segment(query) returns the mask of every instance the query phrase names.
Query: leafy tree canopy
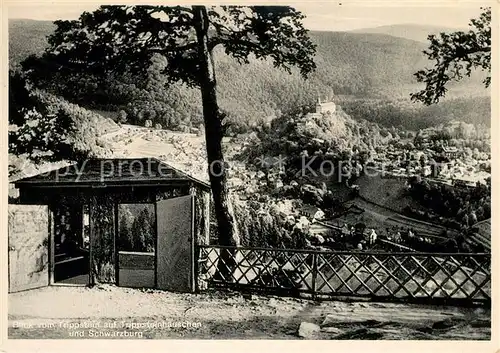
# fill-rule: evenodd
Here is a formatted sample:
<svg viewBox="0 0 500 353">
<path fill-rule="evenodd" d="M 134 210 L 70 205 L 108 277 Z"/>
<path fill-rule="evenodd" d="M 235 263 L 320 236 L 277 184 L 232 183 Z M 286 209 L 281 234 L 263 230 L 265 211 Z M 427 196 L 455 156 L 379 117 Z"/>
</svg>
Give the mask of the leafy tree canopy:
<svg viewBox="0 0 500 353">
<path fill-rule="evenodd" d="M 487 88 L 490 84 L 491 78 L 489 74 L 491 70 L 491 8 L 485 8 L 478 19 L 472 19 L 470 25 L 471 29 L 467 32 L 459 31 L 448 34 L 442 32 L 439 36 L 431 35 L 428 38 L 430 45 L 428 49 L 423 52 L 430 60 L 435 61 L 435 67 L 422 70 L 415 73 L 418 82 L 424 82 L 426 86 L 422 91 L 411 94 L 412 101 L 420 101 L 427 105 L 437 103 L 447 93 L 446 84 L 450 81 L 458 81 L 465 77 L 470 75 L 473 69 L 479 69 L 488 72 L 488 76 L 485 78 L 484 83 Z"/>
<path fill-rule="evenodd" d="M 22 74 L 10 71 L 9 76 L 9 152 L 17 156 L 23 156 L 36 163 L 45 162 L 51 162 L 63 160 L 78 160 L 92 156 L 106 156 L 110 152 L 108 146 L 99 141 L 99 135 L 116 128 L 116 124 L 109 119 L 103 119 L 96 114 L 41 90 L 32 87 Z"/>
<path fill-rule="evenodd" d="M 147 77 L 149 64 L 154 55 L 161 55 L 167 60 L 163 72 L 167 78 L 167 84 L 180 81 L 191 87 L 199 87 L 202 100 L 208 163 L 218 162 L 210 175 L 210 179 L 219 229 L 219 242 L 225 245 L 235 244 L 239 242 L 230 203 L 225 170 L 219 166 L 225 165 L 222 150 L 222 138 L 227 126 L 223 125 L 224 116 L 218 106 L 213 54 L 214 49 L 220 45 L 227 55 L 234 57 L 241 63 L 249 63 L 250 56 L 263 60 L 269 60 L 276 66 L 289 72 L 296 66 L 304 77 L 315 69 L 314 57 L 315 47 L 301 21 L 305 17 L 293 8 L 284 6 L 221 6 L 217 7 L 195 6 L 190 7 L 174 6 L 103 6 L 92 13 L 84 12 L 77 21 L 56 21 L 56 31 L 48 39 L 49 47 L 41 61 L 46 64 L 40 66 L 32 59 L 25 63 L 23 69 L 29 69 L 31 74 L 40 74 L 40 67 L 50 68 L 49 72 L 54 72 L 68 77 L 83 74 L 105 77 L 112 73 L 129 72 Z"/>
<path fill-rule="evenodd" d="M 170 82 L 182 81 L 193 87 L 199 86 L 199 60 L 196 48 L 196 40 L 194 12 L 192 8 L 177 6 L 103 6 L 92 13 L 84 12 L 77 21 L 55 21 L 57 28 L 49 38 L 49 47 L 41 59 L 31 57 L 24 62 L 23 68 L 40 76 L 56 73 L 68 76 L 72 75 L 103 76 L 131 72 L 135 74 L 146 74 L 149 62 L 156 53 L 165 57 L 168 63 L 163 70 Z M 315 46 L 308 37 L 308 31 L 300 24 L 304 16 L 293 8 L 282 6 L 220 6 L 208 8 L 208 48 L 210 52 L 220 45 L 227 54 L 235 58 L 241 63 L 248 63 L 251 55 L 259 59 L 270 58 L 276 67 L 280 67 L 290 72 L 295 65 L 304 76 L 316 68 L 312 57 L 315 51 Z"/>
<path fill-rule="evenodd" d="M 68 158 L 69 159 L 76 159 L 81 153 L 69 141 L 68 137 L 74 130 L 74 125 L 68 115 L 63 111 L 57 111 L 52 115 L 41 99 L 39 95 L 31 91 L 29 86 L 20 74 L 15 74 L 11 72 L 9 82 L 10 86 L 9 93 L 9 123 L 11 127 L 9 131 L 9 152 L 18 155 L 27 155 L 29 159 L 37 163 L 41 161 L 51 161 Z"/>
</svg>

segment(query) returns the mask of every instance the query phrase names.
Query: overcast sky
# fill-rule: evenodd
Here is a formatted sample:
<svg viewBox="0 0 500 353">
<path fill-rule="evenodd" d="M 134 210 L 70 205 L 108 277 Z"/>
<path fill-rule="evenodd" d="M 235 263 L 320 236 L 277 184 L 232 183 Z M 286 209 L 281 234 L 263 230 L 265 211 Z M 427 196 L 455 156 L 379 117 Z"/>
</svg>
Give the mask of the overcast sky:
<svg viewBox="0 0 500 353">
<path fill-rule="evenodd" d="M 419 24 L 444 27 L 459 28 L 467 28 L 470 19 L 476 17 L 480 12 L 480 7 L 483 3 L 478 1 L 464 2 L 459 0 L 441 1 L 436 5 L 435 1 L 422 1 L 417 2 L 399 1 L 397 6 L 392 2 L 358 1 L 328 2 L 311 1 L 293 2 L 288 3 L 304 13 L 307 17 L 304 21 L 305 26 L 312 30 L 328 30 L 339 31 L 373 27 L 396 24 Z M 99 6 L 83 1 L 73 4 L 52 2 L 48 4 L 39 5 L 27 0 L 19 0 L 15 3 L 7 4 L 9 18 L 20 18 L 40 20 L 75 19 L 84 11 L 92 11 Z M 239 1 L 232 1 L 233 5 Z M 274 1 L 275 4 L 281 1 Z"/>
</svg>

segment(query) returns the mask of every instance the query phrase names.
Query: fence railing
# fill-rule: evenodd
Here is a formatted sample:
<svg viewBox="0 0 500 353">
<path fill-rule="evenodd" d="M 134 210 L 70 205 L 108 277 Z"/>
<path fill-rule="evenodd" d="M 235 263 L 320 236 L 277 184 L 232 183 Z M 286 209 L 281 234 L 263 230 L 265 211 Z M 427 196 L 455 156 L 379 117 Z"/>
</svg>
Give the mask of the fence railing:
<svg viewBox="0 0 500 353">
<path fill-rule="evenodd" d="M 222 288 L 296 296 L 306 296 L 316 299 L 331 299 L 339 296 L 346 297 L 361 297 L 378 300 L 460 304 L 464 303 L 490 305 L 491 298 L 491 281 L 490 254 L 464 254 L 403 252 L 347 251 L 319 251 L 311 250 L 233 247 L 205 245 L 199 245 L 198 288 L 202 290 L 208 288 Z"/>
</svg>

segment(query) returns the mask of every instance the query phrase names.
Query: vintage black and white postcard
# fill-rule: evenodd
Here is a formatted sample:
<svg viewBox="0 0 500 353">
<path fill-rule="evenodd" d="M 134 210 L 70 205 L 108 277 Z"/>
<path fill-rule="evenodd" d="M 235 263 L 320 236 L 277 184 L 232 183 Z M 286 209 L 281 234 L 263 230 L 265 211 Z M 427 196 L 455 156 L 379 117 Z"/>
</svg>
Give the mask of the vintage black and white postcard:
<svg viewBox="0 0 500 353">
<path fill-rule="evenodd" d="M 189 3 L 4 2 L 4 117 L 5 195 L 4 199 L 5 247 L 1 247 L 5 277 L 6 351 L 22 340 L 60 339 L 60 347 L 71 342 L 166 340 L 328 340 L 328 351 L 345 341 L 456 341 L 453 349 L 495 352 L 499 348 L 492 310 L 495 294 L 492 183 L 498 104 L 497 38 L 498 10 L 497 2 L 302 2 L 288 3 Z"/>
</svg>

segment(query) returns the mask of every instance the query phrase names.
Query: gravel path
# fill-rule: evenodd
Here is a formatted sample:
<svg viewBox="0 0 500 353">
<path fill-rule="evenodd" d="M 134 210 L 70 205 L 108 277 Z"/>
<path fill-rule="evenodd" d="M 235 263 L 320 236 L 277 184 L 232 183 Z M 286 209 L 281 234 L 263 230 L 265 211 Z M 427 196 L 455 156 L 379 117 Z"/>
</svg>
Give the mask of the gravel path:
<svg viewBox="0 0 500 353">
<path fill-rule="evenodd" d="M 314 302 L 309 300 L 268 296 L 244 296 L 234 293 L 181 294 L 152 290 L 139 290 L 106 285 L 92 288 L 54 286 L 20 293 L 9 294 L 9 338 L 145 338 L 208 339 L 212 338 L 227 339 L 298 339 L 298 327 L 305 321 L 318 329 L 304 338 L 321 339 L 424 339 L 489 340 L 491 334 L 490 311 L 483 309 L 472 309 L 381 303 Z"/>
</svg>

